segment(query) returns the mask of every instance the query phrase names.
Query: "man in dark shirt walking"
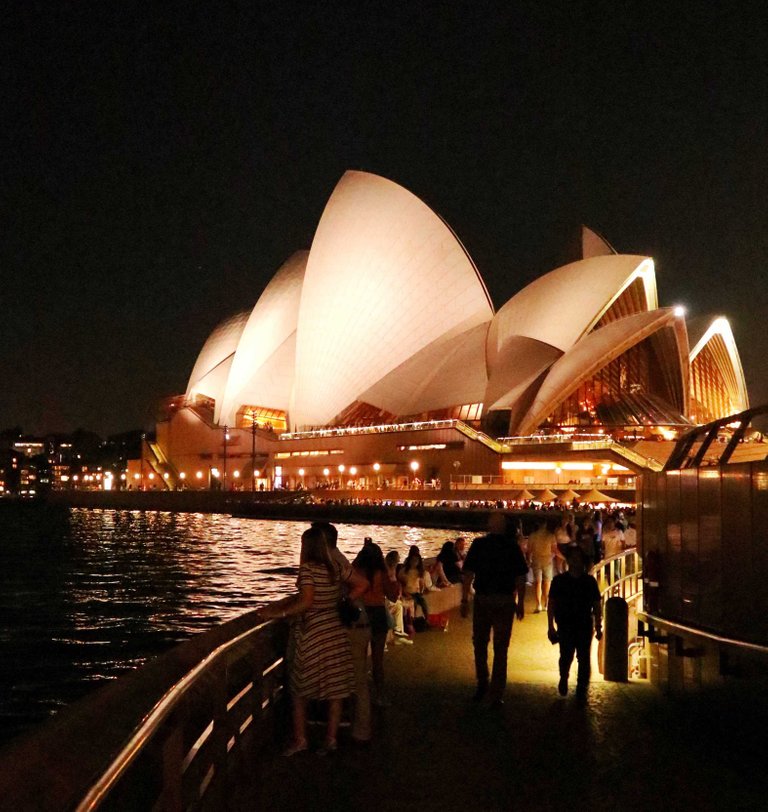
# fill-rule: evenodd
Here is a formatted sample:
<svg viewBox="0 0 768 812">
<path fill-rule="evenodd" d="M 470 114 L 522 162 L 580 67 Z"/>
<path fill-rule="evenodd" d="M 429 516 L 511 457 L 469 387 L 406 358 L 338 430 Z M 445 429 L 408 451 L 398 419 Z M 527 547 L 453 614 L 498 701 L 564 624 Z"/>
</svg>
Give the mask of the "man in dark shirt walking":
<svg viewBox="0 0 768 812">
<path fill-rule="evenodd" d="M 474 582 L 475 593 L 473 615 L 473 644 L 477 683 L 476 700 L 486 699 L 493 705 L 502 705 L 507 679 L 507 658 L 514 617 L 524 618 L 524 603 L 527 569 L 524 557 L 515 538 L 508 534 L 506 518 L 503 513 L 492 513 L 489 519 L 489 533 L 473 541 L 463 565 L 463 593 L 461 607 L 462 617 L 468 617 L 470 592 Z M 493 666 L 489 681 L 488 648 L 492 631 L 493 635 Z"/>
<path fill-rule="evenodd" d="M 568 677 L 575 653 L 578 660 L 577 687 L 576 695 L 579 700 L 586 700 L 591 672 L 591 648 L 593 632 L 599 641 L 602 636 L 602 616 L 601 597 L 596 579 L 586 571 L 586 556 L 579 546 L 568 546 L 566 553 L 568 571 L 557 576 L 552 580 L 548 606 L 548 638 L 554 644 L 559 642 L 560 648 L 559 668 L 560 676 L 558 691 L 564 697 L 568 691 Z"/>
</svg>

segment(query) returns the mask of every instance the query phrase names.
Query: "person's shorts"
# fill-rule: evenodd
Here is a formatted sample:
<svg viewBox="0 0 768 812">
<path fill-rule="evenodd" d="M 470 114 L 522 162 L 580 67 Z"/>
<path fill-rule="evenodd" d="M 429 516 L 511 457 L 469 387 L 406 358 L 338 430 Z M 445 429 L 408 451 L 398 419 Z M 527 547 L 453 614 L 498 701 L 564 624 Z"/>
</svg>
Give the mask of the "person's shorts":
<svg viewBox="0 0 768 812">
<path fill-rule="evenodd" d="M 541 566 L 534 564 L 532 566 L 534 582 L 537 583 L 543 579 L 544 581 L 551 582 L 553 577 L 553 563 L 551 562 L 545 566 Z"/>
</svg>

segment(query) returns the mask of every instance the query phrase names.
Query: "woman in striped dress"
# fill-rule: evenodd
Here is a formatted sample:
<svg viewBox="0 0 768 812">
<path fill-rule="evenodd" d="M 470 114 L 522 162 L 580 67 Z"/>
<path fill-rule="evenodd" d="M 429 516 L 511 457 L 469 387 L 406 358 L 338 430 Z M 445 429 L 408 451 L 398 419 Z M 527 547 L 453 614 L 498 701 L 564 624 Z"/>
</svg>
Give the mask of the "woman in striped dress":
<svg viewBox="0 0 768 812">
<path fill-rule="evenodd" d="M 343 699 L 352 694 L 355 684 L 348 631 L 341 623 L 338 610 L 342 586 L 342 573 L 340 565 L 331 559 L 323 531 L 313 526 L 302 534 L 301 557 L 297 583 L 298 593 L 265 608 L 262 612 L 263 617 L 295 617 L 292 632 L 293 653 L 289 663 L 289 683 L 293 701 L 294 740 L 284 753 L 289 756 L 307 749 L 306 722 L 307 701 L 311 699 L 328 701 L 328 721 L 325 745 L 320 752 L 335 751 Z M 350 597 L 355 598 L 366 586 L 359 583 L 350 590 Z"/>
</svg>

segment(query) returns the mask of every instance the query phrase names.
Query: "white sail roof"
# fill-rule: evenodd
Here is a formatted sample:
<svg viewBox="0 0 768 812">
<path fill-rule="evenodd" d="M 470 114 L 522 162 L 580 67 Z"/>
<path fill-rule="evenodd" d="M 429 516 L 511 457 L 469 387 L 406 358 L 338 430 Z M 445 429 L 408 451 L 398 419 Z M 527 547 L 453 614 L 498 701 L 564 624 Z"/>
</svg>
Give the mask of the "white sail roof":
<svg viewBox="0 0 768 812">
<path fill-rule="evenodd" d="M 218 403 L 222 397 L 229 373 L 233 357 L 251 310 L 249 309 L 227 318 L 214 328 L 199 353 L 188 382 L 186 392 L 187 397 L 199 394 L 215 399 Z"/>
<path fill-rule="evenodd" d="M 251 312 L 243 329 L 232 363 L 222 402 L 216 404 L 215 421 L 233 425 L 238 408 L 245 404 L 288 410 L 295 365 L 295 336 L 308 252 L 300 251 L 293 254 L 280 268 L 265 289 Z M 273 356 L 280 351 L 280 364 L 270 363 Z M 290 344 L 291 352 L 285 351 Z"/>
<path fill-rule="evenodd" d="M 466 330 L 489 321 L 494 313 L 486 289 L 470 257 L 448 226 L 417 197 L 389 180 L 364 172 L 347 172 L 337 185 L 326 206 L 316 232 L 309 257 L 299 313 L 295 389 L 291 418 L 293 426 L 325 425 L 373 385 L 425 347 L 461 325 Z"/>
<path fill-rule="evenodd" d="M 682 376 L 687 370 L 687 335 L 684 322 L 672 308 L 663 308 L 649 312 L 632 315 L 608 324 L 584 338 L 552 365 L 550 370 L 537 392 L 526 414 L 522 419 L 517 430 L 522 434 L 530 433 L 542 423 L 557 405 L 567 398 L 580 384 L 593 376 L 602 368 L 630 348 L 664 327 L 671 326 L 675 327 L 680 358 L 669 359 L 671 364 L 676 364 Z"/>
</svg>

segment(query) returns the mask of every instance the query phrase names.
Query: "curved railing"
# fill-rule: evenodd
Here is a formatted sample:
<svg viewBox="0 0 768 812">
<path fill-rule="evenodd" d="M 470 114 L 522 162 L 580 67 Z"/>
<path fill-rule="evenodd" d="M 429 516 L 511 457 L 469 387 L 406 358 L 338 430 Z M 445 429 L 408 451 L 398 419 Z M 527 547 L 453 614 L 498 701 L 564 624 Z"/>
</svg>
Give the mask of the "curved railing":
<svg viewBox="0 0 768 812">
<path fill-rule="evenodd" d="M 639 617 L 652 627 L 657 627 L 668 632 L 680 634 L 684 636 L 697 638 L 721 645 L 735 648 L 747 652 L 768 655 L 768 646 L 743 640 L 728 637 L 696 627 L 689 626 L 654 615 L 643 611 Z M 653 640 L 654 634 L 648 636 Z"/>
<path fill-rule="evenodd" d="M 262 623 L 253 611 L 186 641 L 132 674 L 97 692 L 61 714 L 60 718 L 7 749 L 0 758 L 0 793 L 4 808 L 49 810 L 142 809 L 182 810 L 198 808 L 227 809 L 236 789 L 243 793 L 260 754 L 274 740 L 276 711 L 283 694 L 286 626 L 278 622 Z"/>
<path fill-rule="evenodd" d="M 603 598 L 616 597 L 621 597 L 628 602 L 638 600 L 642 595 L 642 560 L 636 548 L 631 548 L 619 554 L 600 561 L 592 568 L 591 573 L 596 579 Z"/>
</svg>

